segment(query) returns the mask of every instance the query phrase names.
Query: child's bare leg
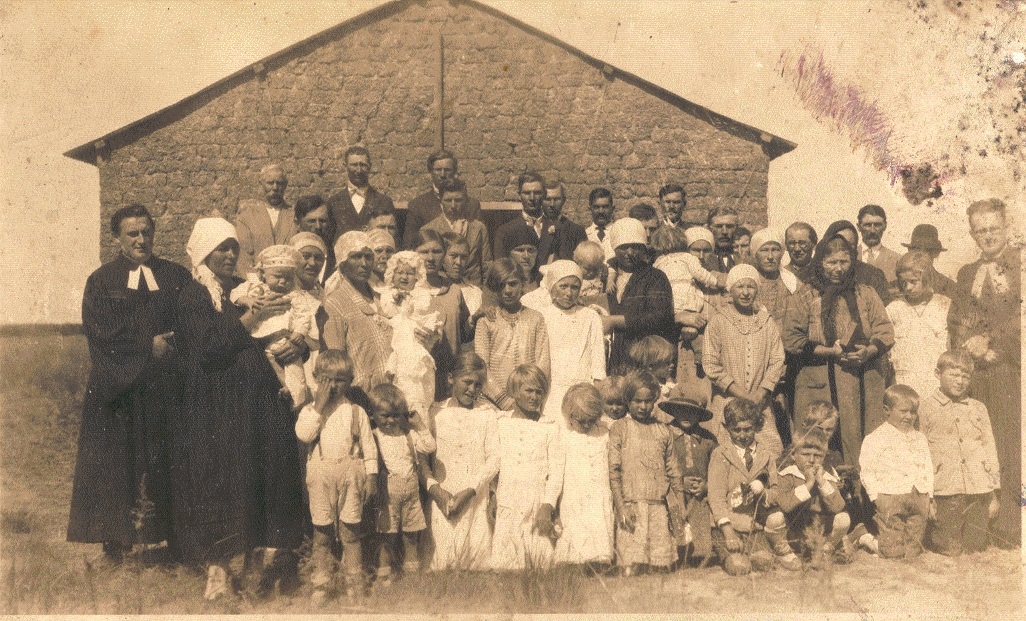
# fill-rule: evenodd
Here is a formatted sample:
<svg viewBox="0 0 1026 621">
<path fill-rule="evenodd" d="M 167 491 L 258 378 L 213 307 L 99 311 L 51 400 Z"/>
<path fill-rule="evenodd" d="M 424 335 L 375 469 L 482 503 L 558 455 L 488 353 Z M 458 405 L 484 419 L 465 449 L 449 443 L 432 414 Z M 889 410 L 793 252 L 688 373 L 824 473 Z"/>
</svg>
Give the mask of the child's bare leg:
<svg viewBox="0 0 1026 621">
<path fill-rule="evenodd" d="M 294 362 L 284 366 L 283 371 L 283 384 L 292 397 L 294 407 L 299 408 L 311 398 L 307 387 L 305 370 L 302 363 Z"/>
<path fill-rule="evenodd" d="M 402 532 L 402 543 L 404 551 L 403 573 L 407 574 L 420 572 L 421 567 L 419 555 L 419 543 L 421 530 L 413 532 Z"/>
</svg>

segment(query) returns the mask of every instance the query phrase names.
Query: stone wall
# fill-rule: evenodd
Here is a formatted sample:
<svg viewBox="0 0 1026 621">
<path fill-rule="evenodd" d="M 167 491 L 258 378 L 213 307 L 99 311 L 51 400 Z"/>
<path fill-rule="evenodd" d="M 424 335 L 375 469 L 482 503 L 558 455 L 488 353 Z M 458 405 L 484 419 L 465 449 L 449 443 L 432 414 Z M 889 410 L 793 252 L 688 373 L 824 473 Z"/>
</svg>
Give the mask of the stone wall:
<svg viewBox="0 0 1026 621">
<path fill-rule="evenodd" d="M 568 190 L 567 215 L 587 225 L 587 193 L 600 184 L 613 190 L 619 216 L 642 199 L 654 203 L 660 184 L 677 181 L 686 187 L 691 219 L 701 219 L 713 206 L 730 205 L 739 209 L 746 224 L 765 225 L 768 157 L 758 142 L 740 137 L 731 127 L 631 78 L 589 62 L 551 39 L 476 5 L 437 1 L 401 3 L 381 10 L 374 19 L 339 30 L 266 61 L 264 69 L 169 122 L 108 153 L 100 168 L 102 223 L 116 209 L 131 201 L 150 206 L 158 221 L 157 253 L 185 262 L 184 245 L 195 219 L 217 212 L 231 220 L 240 199 L 259 196 L 257 173 L 266 162 L 281 161 L 289 173 L 288 201 L 313 191 L 328 196 L 346 183 L 341 154 L 348 145 L 363 142 L 373 154 L 372 183 L 402 203 L 424 191 L 428 184 L 425 158 L 434 149 L 436 114 L 434 103 L 438 31 L 443 34 L 445 50 L 445 146 L 457 153 L 471 194 L 482 201 L 515 201 L 517 174 L 529 168 L 563 180 Z M 109 235 L 103 233 L 102 260 L 116 252 Z"/>
</svg>

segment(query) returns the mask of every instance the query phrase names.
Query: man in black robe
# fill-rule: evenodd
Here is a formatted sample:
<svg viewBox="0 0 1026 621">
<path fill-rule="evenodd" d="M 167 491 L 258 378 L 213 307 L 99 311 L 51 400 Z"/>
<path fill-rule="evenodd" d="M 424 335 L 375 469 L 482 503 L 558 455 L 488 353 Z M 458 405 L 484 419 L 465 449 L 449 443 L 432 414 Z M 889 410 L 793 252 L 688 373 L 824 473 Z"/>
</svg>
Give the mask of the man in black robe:
<svg viewBox="0 0 1026 621">
<path fill-rule="evenodd" d="M 175 326 L 174 309 L 178 294 L 192 276 L 183 266 L 153 256 L 154 220 L 143 205 L 131 205 L 115 212 L 111 219 L 111 230 L 121 245 L 121 254 L 95 271 L 87 281 L 83 303 L 83 328 L 89 344 L 92 366 L 84 402 L 67 537 L 70 542 L 102 543 L 106 556 L 115 562 L 136 543 L 155 543 L 168 539 L 170 528 L 170 489 L 167 421 L 180 396 L 181 381 L 179 365 L 173 343 Z"/>
</svg>

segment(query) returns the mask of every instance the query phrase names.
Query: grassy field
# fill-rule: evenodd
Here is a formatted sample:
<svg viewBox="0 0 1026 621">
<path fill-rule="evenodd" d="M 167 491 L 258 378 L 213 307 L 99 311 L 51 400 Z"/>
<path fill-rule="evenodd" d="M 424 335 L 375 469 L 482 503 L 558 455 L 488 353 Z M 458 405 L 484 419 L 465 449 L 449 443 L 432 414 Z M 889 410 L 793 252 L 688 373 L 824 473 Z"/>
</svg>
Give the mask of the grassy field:
<svg viewBox="0 0 1026 621">
<path fill-rule="evenodd" d="M 38 333 L 4 337 L 0 342 L 0 562 L 0 614 L 144 614 L 311 613 L 304 587 L 290 595 L 261 599 L 244 596 L 210 604 L 202 600 L 203 577 L 189 570 L 134 558 L 113 569 L 102 562 L 99 546 L 64 542 L 82 396 L 88 367 L 87 350 L 83 336 Z M 389 589 L 355 602 L 336 602 L 316 612 L 382 613 L 676 613 L 857 613 L 863 618 L 877 614 L 992 619 L 1021 618 L 1021 563 L 1019 551 L 989 551 L 952 560 L 928 553 L 908 564 L 858 554 L 853 563 L 826 571 L 794 574 L 782 571 L 731 579 L 716 567 L 634 578 L 595 578 L 570 570 L 544 575 L 428 574 L 399 581 Z"/>
</svg>

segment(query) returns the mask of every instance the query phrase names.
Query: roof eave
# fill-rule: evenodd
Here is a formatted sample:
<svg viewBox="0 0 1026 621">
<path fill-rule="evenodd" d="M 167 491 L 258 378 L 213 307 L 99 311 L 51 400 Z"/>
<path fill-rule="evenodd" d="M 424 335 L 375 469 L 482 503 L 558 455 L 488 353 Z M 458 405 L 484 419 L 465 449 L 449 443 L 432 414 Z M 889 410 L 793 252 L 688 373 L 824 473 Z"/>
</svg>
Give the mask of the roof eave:
<svg viewBox="0 0 1026 621">
<path fill-rule="evenodd" d="M 286 63 L 293 53 L 312 47 L 342 31 L 375 21 L 401 9 L 409 0 L 390 0 L 383 4 L 304 39 L 243 68 L 178 101 L 96 139 L 75 147 L 63 154 L 67 157 L 93 165 L 99 165 L 99 158 L 147 133 L 167 124 L 169 119 L 181 118 L 201 107 L 225 89 L 229 89 Z M 761 145 L 765 154 L 772 160 L 795 149 L 796 143 L 713 111 L 625 70 L 620 69 L 590 55 L 564 41 L 476 0 L 449 0 L 454 4 L 467 4 L 507 21 L 526 31 L 566 50 L 599 69 L 610 79 L 619 78 L 674 104 L 718 128 Z"/>
</svg>

